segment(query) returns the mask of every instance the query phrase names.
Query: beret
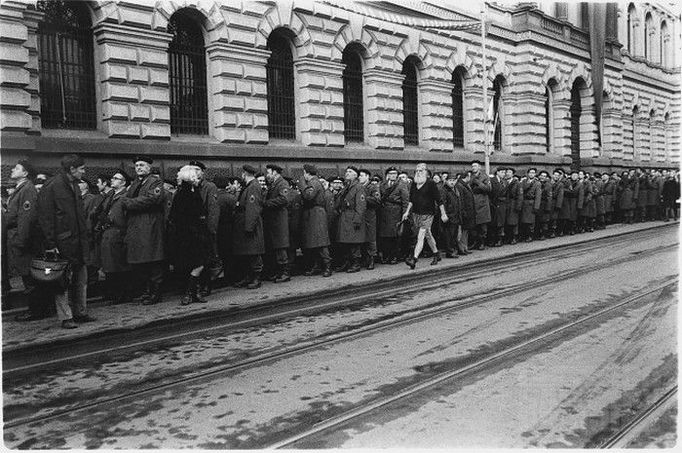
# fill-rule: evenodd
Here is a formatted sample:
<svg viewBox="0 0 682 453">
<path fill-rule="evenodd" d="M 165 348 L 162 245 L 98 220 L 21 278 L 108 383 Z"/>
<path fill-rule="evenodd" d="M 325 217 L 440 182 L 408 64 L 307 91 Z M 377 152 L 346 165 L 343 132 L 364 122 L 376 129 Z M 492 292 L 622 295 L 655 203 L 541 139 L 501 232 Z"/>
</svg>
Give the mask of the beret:
<svg viewBox="0 0 682 453">
<path fill-rule="evenodd" d="M 311 164 L 304 164 L 303 167 L 304 170 L 308 173 L 312 175 L 316 175 L 317 173 L 317 169 L 315 165 Z"/>
<path fill-rule="evenodd" d="M 201 170 L 205 170 L 206 168 L 205 164 L 199 161 L 195 160 L 191 160 L 188 165 L 197 167 L 201 169 Z"/>
<path fill-rule="evenodd" d="M 147 162 L 149 165 L 153 164 L 153 160 L 150 156 L 142 155 L 137 155 L 139 156 L 135 156 L 133 160 L 134 163 L 141 161 Z"/>
<path fill-rule="evenodd" d="M 283 170 L 279 165 L 273 164 L 267 164 L 266 167 L 266 169 L 270 169 L 277 172 L 281 174 Z"/>
<path fill-rule="evenodd" d="M 242 169 L 246 172 L 252 175 L 254 175 L 259 172 L 258 171 L 258 170 L 252 166 L 248 164 L 246 164 L 242 166 Z"/>
</svg>

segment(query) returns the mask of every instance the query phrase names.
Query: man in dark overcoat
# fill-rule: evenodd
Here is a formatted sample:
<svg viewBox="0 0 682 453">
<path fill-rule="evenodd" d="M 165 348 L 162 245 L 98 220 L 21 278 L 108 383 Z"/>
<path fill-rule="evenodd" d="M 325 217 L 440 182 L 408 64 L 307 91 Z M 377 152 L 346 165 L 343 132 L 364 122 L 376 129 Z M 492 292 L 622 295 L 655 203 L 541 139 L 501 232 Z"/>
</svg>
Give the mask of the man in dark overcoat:
<svg viewBox="0 0 682 453">
<path fill-rule="evenodd" d="M 288 203 L 287 207 L 288 215 L 289 246 L 287 250 L 287 264 L 288 274 L 293 276 L 296 269 L 297 252 L 301 243 L 301 234 L 300 230 L 301 220 L 302 198 L 296 182 L 291 178 L 286 178 L 290 189 L 287 195 Z"/>
<path fill-rule="evenodd" d="M 377 234 L 383 257 L 385 262 L 389 264 L 397 264 L 398 260 L 399 246 L 399 238 L 397 232 L 397 226 L 406 210 L 409 203 L 409 191 L 405 182 L 398 180 L 398 170 L 394 167 L 389 167 L 385 173 L 385 180 L 380 184 L 381 204 L 379 211 L 378 227 Z"/>
<path fill-rule="evenodd" d="M 539 210 L 536 216 L 536 229 L 537 235 L 540 240 L 544 240 L 548 235 L 551 218 L 553 211 L 553 192 L 552 194 L 553 185 L 548 172 L 543 169 L 539 174 L 539 179 L 541 186 L 541 202 Z"/>
<path fill-rule="evenodd" d="M 525 237 L 526 242 L 532 242 L 535 229 L 535 218 L 540 208 L 542 197 L 542 188 L 540 183 L 536 178 L 537 169 L 531 168 L 526 172 L 526 177 L 521 180 L 521 190 L 523 194 L 523 199 L 521 215 L 521 219 L 522 233 Z"/>
<path fill-rule="evenodd" d="M 491 221 L 491 217 L 489 197 L 491 190 L 491 185 L 489 177 L 481 168 L 481 164 L 478 160 L 471 163 L 472 170 L 470 186 L 474 195 L 474 203 L 476 211 L 476 220 L 477 242 L 479 250 L 484 250 L 487 237 L 488 225 Z"/>
<path fill-rule="evenodd" d="M 128 303 L 131 299 L 129 282 L 131 277 L 130 270 L 126 257 L 126 250 L 124 241 L 127 225 L 125 212 L 123 208 L 123 200 L 126 195 L 127 188 L 130 182 L 130 177 L 124 171 L 116 171 L 111 178 L 111 191 L 106 194 L 96 223 L 95 230 L 100 236 L 100 255 L 102 271 L 106 274 L 107 292 L 112 304 Z"/>
<path fill-rule="evenodd" d="M 569 177 L 564 179 L 563 187 L 564 191 L 564 199 L 559 216 L 563 227 L 562 229 L 563 233 L 572 235 L 575 234 L 575 228 L 577 217 L 578 189 L 578 171 L 572 171 Z"/>
<path fill-rule="evenodd" d="M 44 185 L 38 196 L 38 216 L 45 243 L 46 253 L 57 253 L 71 264 L 72 276 L 69 288 L 55 295 L 57 314 L 63 328 L 71 329 L 77 327 L 76 322 L 87 322 L 96 320 L 87 314 L 87 275 L 86 260 L 88 256 L 88 235 L 84 208 L 78 185 L 85 172 L 85 164 L 82 158 L 73 153 L 62 158 L 60 172 Z"/>
<path fill-rule="evenodd" d="M 290 281 L 288 266 L 287 250 L 289 245 L 288 204 L 289 183 L 281 176 L 282 168 L 275 164 L 267 164 L 266 169 L 266 179 L 268 183 L 268 189 L 263 206 L 263 217 L 265 234 L 266 258 L 269 269 L 274 273 L 270 277 L 276 283 L 280 283 Z"/>
<path fill-rule="evenodd" d="M 445 258 L 458 258 L 457 248 L 460 231 L 460 226 L 462 219 L 459 190 L 456 186 L 457 179 L 455 175 L 451 175 L 448 173 L 445 177 L 443 200 L 445 210 L 448 220 L 442 226 L 442 238 L 444 241 Z"/>
<path fill-rule="evenodd" d="M 371 171 L 364 169 L 360 169 L 358 179 L 365 191 L 365 196 L 367 207 L 365 211 L 365 241 L 362 247 L 362 251 L 365 256 L 368 271 L 375 269 L 375 263 L 377 252 L 377 212 L 381 204 L 381 196 L 378 184 L 371 181 Z"/>
<path fill-rule="evenodd" d="M 301 247 L 308 265 L 303 275 L 310 276 L 316 273 L 321 269 L 325 278 L 331 276 L 331 257 L 329 253 L 329 227 L 326 214 L 326 205 L 325 190 L 317 175 L 317 168 L 311 164 L 303 164 L 303 177 L 299 182 L 298 186 L 301 193 L 302 202 L 301 223 Z"/>
<path fill-rule="evenodd" d="M 198 280 L 198 294 L 202 299 L 211 294 L 211 281 L 219 274 L 220 266 L 218 253 L 217 236 L 218 225 L 220 214 L 220 209 L 218 205 L 218 190 L 216 185 L 212 182 L 207 180 L 205 176 L 206 165 L 202 162 L 195 160 L 191 160 L 188 165 L 195 167 L 198 173 L 199 182 L 197 187 L 200 193 L 204 211 L 206 214 L 206 223 L 210 244 L 210 248 L 207 255 L 206 262 Z"/>
<path fill-rule="evenodd" d="M 265 252 L 264 231 L 262 218 L 263 204 L 263 190 L 255 175 L 259 170 L 248 164 L 242 167 L 242 178 L 245 185 L 239 196 L 235 209 L 232 246 L 234 255 L 240 258 L 248 271 L 244 278 L 234 286 L 250 289 L 258 289 L 261 285 L 261 276 L 263 268 L 262 256 Z"/>
<path fill-rule="evenodd" d="M 493 244 L 496 247 L 502 246 L 504 241 L 504 232 L 508 207 L 506 186 L 508 181 L 505 178 L 506 168 L 502 167 L 498 167 L 495 172 L 495 176 L 490 179 L 491 183 L 490 201 L 492 218 L 491 223 Z"/>
<path fill-rule="evenodd" d="M 515 174 L 517 172 L 512 168 L 506 168 L 505 178 L 507 179 L 507 196 L 508 206 L 506 218 L 506 226 L 507 232 L 506 236 L 510 239 L 510 244 L 516 244 L 518 241 L 519 219 L 523 201 L 523 194 L 519 179 Z"/>
<path fill-rule="evenodd" d="M 148 156 L 136 156 L 134 162 L 136 177 L 129 188 L 125 197 L 122 201 L 127 217 L 127 227 L 125 241 L 127 252 L 127 260 L 131 267 L 132 273 L 139 278 L 143 291 L 140 301 L 144 305 L 151 305 L 161 301 L 161 287 L 163 276 L 163 261 L 165 257 L 164 245 L 165 241 L 165 200 L 163 181 L 159 176 L 151 173 L 153 159 Z"/>
<path fill-rule="evenodd" d="M 217 175 L 212 179 L 217 188 L 217 202 L 219 213 L 218 224 L 216 238 L 218 255 L 223 265 L 224 281 L 230 283 L 228 267 L 230 266 L 231 256 L 231 238 L 232 220 L 233 212 L 237 199 L 228 189 L 231 180 L 225 176 Z"/>
<path fill-rule="evenodd" d="M 474 201 L 474 195 L 469 184 L 471 177 L 470 171 L 465 173 L 456 175 L 457 179 L 455 187 L 459 195 L 461 212 L 461 217 L 460 232 L 458 242 L 458 249 L 461 254 L 466 255 L 472 253 L 469 249 L 469 234 L 476 226 L 476 213 Z"/>
<path fill-rule="evenodd" d="M 559 216 L 564 200 L 563 170 L 558 168 L 553 171 L 552 178 L 552 210 L 550 224 L 550 230 L 549 237 L 553 238 L 557 236 L 557 229 Z M 563 231 L 559 230 L 558 234 L 563 236 Z"/>
<path fill-rule="evenodd" d="M 601 190 L 602 192 L 604 207 L 604 226 L 611 224 L 613 220 L 613 214 L 615 209 L 616 193 L 616 183 L 611 177 L 608 173 L 602 174 L 602 179 L 603 185 Z"/>
<path fill-rule="evenodd" d="M 366 234 L 365 212 L 367 208 L 366 196 L 363 186 L 358 182 L 359 171 L 355 166 L 349 166 L 346 170 L 345 175 L 346 185 L 338 197 L 336 208 L 339 215 L 338 231 L 337 236 L 338 241 L 345 249 L 345 262 L 341 266 L 340 270 L 345 270 L 349 273 L 360 271 L 361 247 L 365 240 Z"/>
</svg>

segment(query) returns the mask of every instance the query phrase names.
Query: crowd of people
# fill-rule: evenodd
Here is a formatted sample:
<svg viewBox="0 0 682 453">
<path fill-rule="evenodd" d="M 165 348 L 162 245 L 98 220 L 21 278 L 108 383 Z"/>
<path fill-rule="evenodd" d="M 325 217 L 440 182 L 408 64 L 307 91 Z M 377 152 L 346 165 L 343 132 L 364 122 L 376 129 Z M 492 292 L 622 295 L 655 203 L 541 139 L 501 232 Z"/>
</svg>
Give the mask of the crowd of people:
<svg viewBox="0 0 682 453">
<path fill-rule="evenodd" d="M 575 171 L 529 169 L 521 176 L 513 168 L 499 167 L 489 176 L 478 161 L 472 162 L 469 170 L 458 173 L 432 173 L 423 162 L 417 165 L 413 174 L 390 166 L 382 175 L 350 165 L 343 176 L 319 175 L 315 165 L 303 164 L 303 177 L 297 181 L 284 175 L 281 166 L 268 164 L 264 175 L 251 165 L 243 165 L 240 176 L 205 178 L 206 164 L 195 160 L 180 168 L 175 178 L 164 180 L 152 171 L 153 160 L 146 155 L 134 158 L 134 176 L 122 170 L 97 176 L 95 184 L 87 182 L 83 157 L 72 154 L 62 157 L 60 170 L 55 176 L 38 175 L 29 161 L 18 161 L 11 174 L 14 185 L 3 197 L 3 247 L 3 292 L 8 289 L 10 271 L 22 278 L 30 309 L 18 317 L 22 322 L 47 317 L 52 299 L 63 328 L 73 328 L 96 319 L 87 314 L 88 285 L 102 284 L 104 296 L 114 305 L 135 300 L 147 306 L 161 302 L 165 276 L 171 274 L 183 283 L 181 304 L 205 303 L 218 277 L 236 287 L 257 289 L 266 281 L 282 284 L 297 275 L 330 277 L 335 272 L 351 273 L 374 269 L 377 264 L 394 265 L 403 261 L 413 270 L 423 255 L 431 259 L 430 265 L 487 248 L 583 233 L 605 228 L 607 224 L 677 219 L 679 214 L 680 183 L 678 170 L 633 169 L 604 174 Z M 72 274 L 68 289 L 48 292 L 30 278 L 29 268 L 32 258 L 52 253 L 70 261 Z"/>
</svg>

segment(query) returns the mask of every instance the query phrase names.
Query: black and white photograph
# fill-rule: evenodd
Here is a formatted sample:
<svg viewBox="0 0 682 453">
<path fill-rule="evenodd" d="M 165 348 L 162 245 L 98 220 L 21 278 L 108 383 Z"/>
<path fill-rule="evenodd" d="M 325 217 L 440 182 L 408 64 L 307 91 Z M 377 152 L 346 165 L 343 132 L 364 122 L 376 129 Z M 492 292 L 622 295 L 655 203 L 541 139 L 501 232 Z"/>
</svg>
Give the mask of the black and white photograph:
<svg viewBox="0 0 682 453">
<path fill-rule="evenodd" d="M 2 445 L 5 450 L 285 450 L 672 449 L 678 445 L 678 331 L 682 90 L 682 4 L 676 1 L 286 0 L 1 0 L 0 5 L 0 141 L 2 330 Z"/>
</svg>

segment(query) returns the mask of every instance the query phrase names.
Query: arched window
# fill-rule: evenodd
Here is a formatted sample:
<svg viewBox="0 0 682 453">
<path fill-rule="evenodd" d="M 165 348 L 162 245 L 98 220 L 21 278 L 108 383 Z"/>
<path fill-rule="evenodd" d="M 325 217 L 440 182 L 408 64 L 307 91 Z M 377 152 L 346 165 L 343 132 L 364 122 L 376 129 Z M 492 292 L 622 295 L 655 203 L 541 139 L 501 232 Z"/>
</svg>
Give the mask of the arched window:
<svg viewBox="0 0 682 453">
<path fill-rule="evenodd" d="M 581 90 L 585 83 L 580 77 L 573 84 L 571 92 L 570 118 L 571 146 L 572 168 L 580 168 L 580 152 L 581 148 L 580 144 L 581 138 L 581 132 L 580 127 L 582 110 L 581 99 Z"/>
<path fill-rule="evenodd" d="M 636 12 L 635 6 L 631 3 L 628 8 L 627 21 L 627 49 L 630 55 L 634 55 L 636 50 L 635 44 L 636 38 L 635 40 L 636 33 L 635 35 Z"/>
<path fill-rule="evenodd" d="M 656 153 L 656 145 L 655 128 L 654 130 L 655 122 L 655 110 L 651 108 L 649 115 L 649 122 L 648 126 L 649 130 L 649 159 L 654 161 Z"/>
<path fill-rule="evenodd" d="M 95 129 L 97 125 L 93 44 L 90 15 L 85 3 L 78 1 L 38 1 L 37 9 L 45 13 L 44 18 L 38 28 L 39 79 L 41 106 L 41 123 L 43 128 Z"/>
<path fill-rule="evenodd" d="M 403 64 L 402 74 L 405 76 L 402 84 L 403 102 L 403 117 L 404 139 L 405 145 L 418 145 L 419 143 L 418 103 L 417 70 L 419 62 L 417 58 L 411 56 L 406 59 Z"/>
<path fill-rule="evenodd" d="M 268 131 L 271 139 L 295 139 L 296 133 L 295 103 L 293 57 L 290 37 L 286 35 L 284 29 L 276 29 L 269 36 L 267 45 L 271 53 L 266 66 L 268 109 Z"/>
<path fill-rule="evenodd" d="M 666 113 L 664 117 L 664 150 L 665 160 L 668 161 L 670 160 L 671 136 L 672 134 L 672 127 L 670 123 L 670 113 Z"/>
<path fill-rule="evenodd" d="M 464 147 L 464 101 L 463 86 L 465 74 L 465 70 L 461 67 L 457 67 L 453 72 L 452 79 L 453 87 L 452 92 L 453 126 L 453 145 L 456 147 Z"/>
<path fill-rule="evenodd" d="M 203 135 L 208 134 L 207 79 L 206 72 L 206 62 L 203 32 L 199 22 L 200 18 L 192 9 L 181 9 L 172 15 L 169 22 L 168 31 L 173 37 L 170 43 L 168 52 L 169 58 L 169 70 L 171 134 L 188 134 Z"/>
<path fill-rule="evenodd" d="M 668 48 L 669 33 L 668 28 L 667 21 L 663 20 L 661 24 L 660 33 L 660 60 L 661 66 L 666 67 L 671 67 L 670 62 Z"/>
<path fill-rule="evenodd" d="M 498 75 L 493 82 L 493 126 L 494 130 L 493 137 L 493 149 L 499 152 L 502 148 L 502 137 L 504 109 L 503 100 L 503 93 L 505 82 L 504 76 Z"/>
<path fill-rule="evenodd" d="M 554 147 L 554 92 L 557 87 L 557 83 L 554 79 L 550 79 L 545 89 L 545 141 L 547 154 L 548 153 L 552 152 Z"/>
<path fill-rule="evenodd" d="M 344 119 L 344 137 L 346 143 L 357 142 L 364 142 L 363 94 L 362 65 L 362 59 L 361 55 L 362 49 L 359 45 L 350 44 L 343 52 L 342 61 L 345 65 L 342 77 L 343 77 Z"/>
<path fill-rule="evenodd" d="M 652 36 L 650 36 L 653 31 L 653 21 L 651 13 L 647 13 L 645 19 L 644 42 L 644 56 L 645 60 L 651 60 L 652 58 L 651 44 L 652 40 Z"/>
</svg>

